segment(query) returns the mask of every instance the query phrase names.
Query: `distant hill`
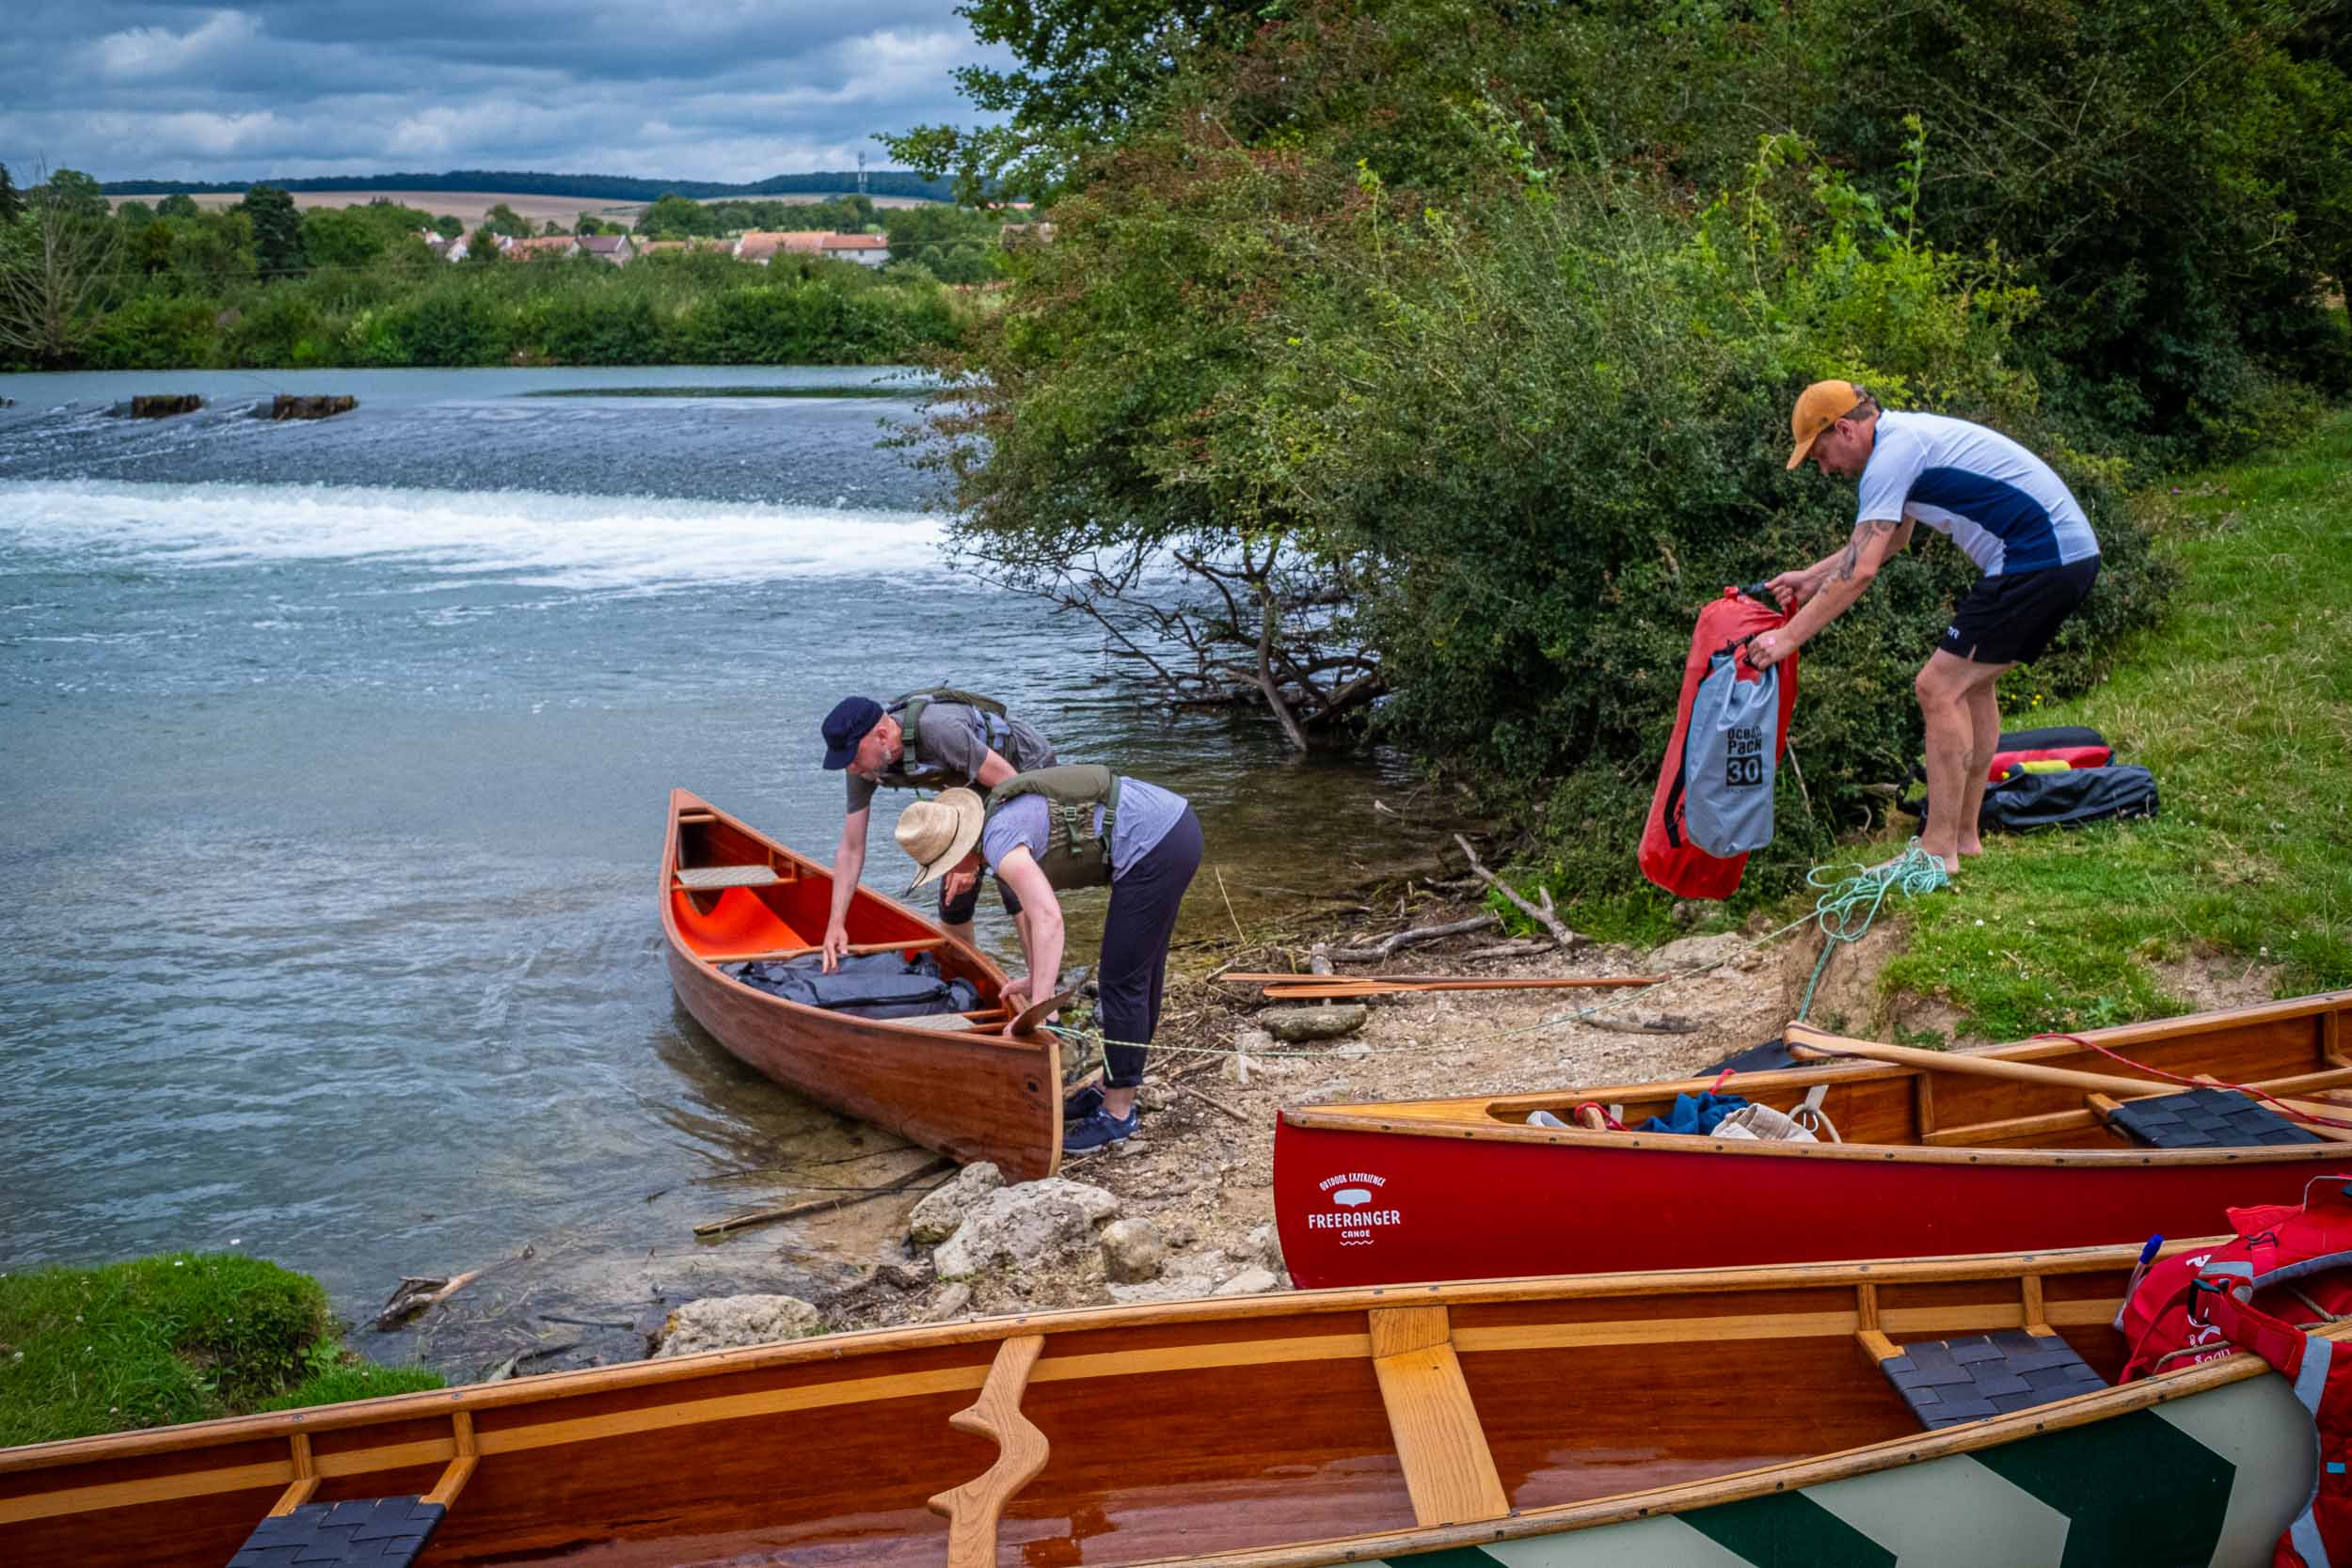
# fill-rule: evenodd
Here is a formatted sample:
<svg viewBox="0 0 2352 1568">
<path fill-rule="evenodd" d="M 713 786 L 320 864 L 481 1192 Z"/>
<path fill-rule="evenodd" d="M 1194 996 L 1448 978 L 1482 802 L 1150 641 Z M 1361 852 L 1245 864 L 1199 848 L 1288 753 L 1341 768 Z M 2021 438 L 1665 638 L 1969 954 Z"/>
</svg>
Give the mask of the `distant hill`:
<svg viewBox="0 0 2352 1568">
<path fill-rule="evenodd" d="M 671 193 L 693 198 L 853 193 L 859 188 L 855 170 L 779 175 L 751 183 L 651 179 L 605 175 L 465 169 L 437 174 L 413 173 L 216 182 L 135 180 L 103 182 L 100 188 L 104 195 L 240 193 L 260 182 L 289 191 L 486 191 L 570 197 L 616 201 L 651 201 Z M 930 180 L 907 170 L 867 170 L 865 188 L 872 195 L 949 201 L 954 198 L 951 180 Z"/>
</svg>

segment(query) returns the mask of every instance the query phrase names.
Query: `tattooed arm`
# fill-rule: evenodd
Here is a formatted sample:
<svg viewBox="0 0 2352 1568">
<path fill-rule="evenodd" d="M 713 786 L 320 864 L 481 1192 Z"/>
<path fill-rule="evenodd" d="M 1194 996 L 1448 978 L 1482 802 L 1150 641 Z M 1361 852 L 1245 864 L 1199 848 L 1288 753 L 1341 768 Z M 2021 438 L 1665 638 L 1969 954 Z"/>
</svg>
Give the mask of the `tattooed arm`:
<svg viewBox="0 0 2352 1568">
<path fill-rule="evenodd" d="M 1812 569 L 1818 575 L 1812 592 L 1787 626 L 1760 635 L 1751 646 L 1751 660 L 1760 667 L 1772 664 L 1801 645 L 1859 598 L 1886 558 L 1908 544 L 1913 525 L 1889 519 L 1859 523 L 1846 547 Z"/>
</svg>

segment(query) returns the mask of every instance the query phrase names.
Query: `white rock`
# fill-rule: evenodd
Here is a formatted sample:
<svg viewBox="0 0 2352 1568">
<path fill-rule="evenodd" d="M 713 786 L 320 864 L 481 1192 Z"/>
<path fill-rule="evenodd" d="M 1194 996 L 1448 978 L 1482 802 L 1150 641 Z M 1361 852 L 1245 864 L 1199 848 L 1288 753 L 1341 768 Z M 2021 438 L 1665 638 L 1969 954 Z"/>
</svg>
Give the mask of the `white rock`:
<svg viewBox="0 0 2352 1568">
<path fill-rule="evenodd" d="M 969 1284 L 958 1282 L 944 1287 L 929 1308 L 925 1316 L 930 1322 L 946 1322 L 964 1315 L 970 1308 L 973 1292 Z"/>
<path fill-rule="evenodd" d="M 1706 968 L 1736 959 L 1749 947 L 1748 940 L 1735 933 L 1683 938 L 1661 946 L 1651 955 L 1650 962 L 1657 968 L 1671 971 L 1687 971 Z"/>
<path fill-rule="evenodd" d="M 1104 1227 L 1100 1239 L 1106 1277 L 1114 1283 L 1136 1283 L 1153 1278 L 1161 1272 L 1167 1250 L 1164 1241 L 1151 1221 L 1140 1218 L 1120 1218 Z"/>
<path fill-rule="evenodd" d="M 1279 1282 L 1274 1273 L 1263 1267 L 1253 1267 L 1244 1271 L 1216 1288 L 1212 1294 L 1219 1297 L 1267 1292 L 1276 1289 Z"/>
<path fill-rule="evenodd" d="M 1273 1008 L 1258 1015 L 1258 1022 L 1275 1039 L 1294 1043 L 1334 1039 L 1361 1029 L 1370 1017 L 1370 1008 L 1361 1003 L 1315 1006 L 1306 1006 Z"/>
<path fill-rule="evenodd" d="M 935 1246 L 953 1234 L 975 1205 L 991 1193 L 1002 1189 L 1004 1182 L 998 1167 L 992 1163 L 982 1162 L 962 1167 L 951 1180 L 927 1194 L 915 1206 L 909 1218 L 909 1241 L 918 1247 Z"/>
<path fill-rule="evenodd" d="M 967 1276 L 993 1266 L 1024 1266 L 1092 1243 L 1097 1229 L 1119 1213 L 1119 1198 L 1104 1189 L 1061 1178 L 1048 1178 L 992 1191 L 972 1207 L 954 1234 L 939 1246 L 933 1259 L 942 1279 Z"/>
<path fill-rule="evenodd" d="M 1269 1270 L 1281 1271 L 1286 1267 L 1277 1228 L 1272 1223 L 1266 1223 L 1254 1227 L 1248 1234 L 1249 1255 L 1261 1258 Z"/>
<path fill-rule="evenodd" d="M 805 1300 L 783 1294 L 749 1294 L 701 1298 L 680 1306 L 665 1320 L 653 1358 L 665 1358 L 800 1338 L 823 1330 L 817 1308 Z"/>
</svg>

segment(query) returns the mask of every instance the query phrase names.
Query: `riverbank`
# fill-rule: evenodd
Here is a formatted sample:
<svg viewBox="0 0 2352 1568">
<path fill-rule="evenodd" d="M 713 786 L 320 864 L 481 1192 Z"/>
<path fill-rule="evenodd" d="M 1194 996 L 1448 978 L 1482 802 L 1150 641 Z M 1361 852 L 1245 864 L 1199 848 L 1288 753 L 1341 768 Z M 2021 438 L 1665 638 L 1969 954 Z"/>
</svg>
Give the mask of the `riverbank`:
<svg viewBox="0 0 2352 1568">
<path fill-rule="evenodd" d="M 441 1386 L 442 1378 L 423 1369 L 373 1366 L 346 1349 L 319 1282 L 260 1259 L 232 1254 L 179 1253 L 88 1268 L 53 1268 L 0 1275 L 0 1448 L 270 1410 L 294 1408 Z"/>
</svg>

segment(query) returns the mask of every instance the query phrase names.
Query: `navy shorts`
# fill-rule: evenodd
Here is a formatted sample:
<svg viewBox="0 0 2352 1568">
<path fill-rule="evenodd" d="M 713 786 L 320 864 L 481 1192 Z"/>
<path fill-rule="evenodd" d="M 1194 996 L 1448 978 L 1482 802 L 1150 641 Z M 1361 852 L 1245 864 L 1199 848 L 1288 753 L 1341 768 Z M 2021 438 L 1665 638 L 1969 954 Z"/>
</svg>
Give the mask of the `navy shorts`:
<svg viewBox="0 0 2352 1568">
<path fill-rule="evenodd" d="M 2095 557 L 2048 569 L 1982 578 L 1958 606 L 1936 648 L 1964 659 L 1984 664 L 2028 662 L 2041 657 L 2064 621 L 2088 596 L 2099 574 L 2100 559 Z"/>
</svg>

